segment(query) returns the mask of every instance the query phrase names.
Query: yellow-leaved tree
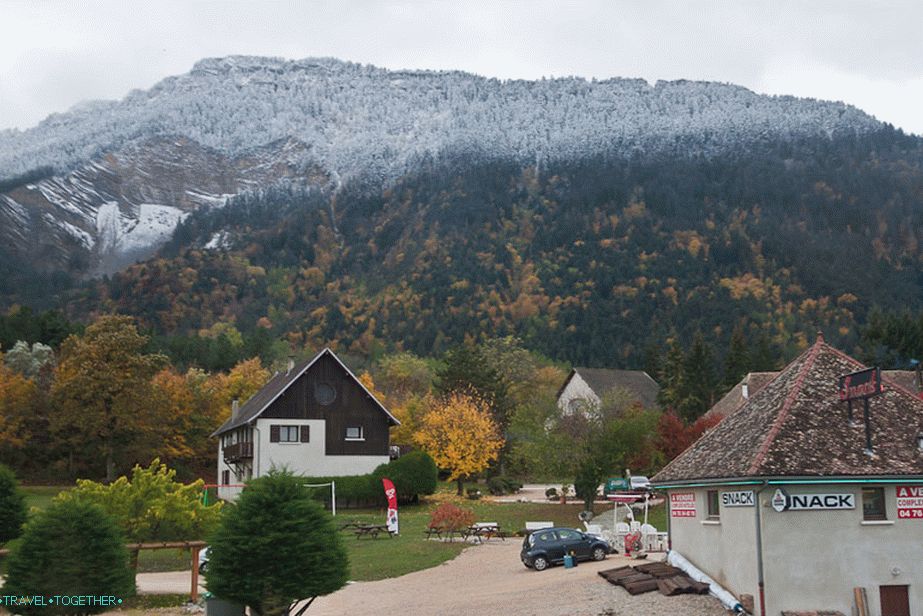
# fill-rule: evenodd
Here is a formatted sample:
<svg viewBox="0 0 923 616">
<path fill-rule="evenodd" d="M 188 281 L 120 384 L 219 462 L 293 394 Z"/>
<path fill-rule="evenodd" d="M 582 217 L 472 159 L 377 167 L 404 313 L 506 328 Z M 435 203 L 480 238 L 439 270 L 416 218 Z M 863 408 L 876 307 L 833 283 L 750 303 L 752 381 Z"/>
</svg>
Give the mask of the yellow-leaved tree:
<svg viewBox="0 0 923 616">
<path fill-rule="evenodd" d="M 418 429 L 414 436 L 414 441 L 433 458 L 437 466 L 450 472 L 449 481 L 458 480 L 458 495 L 462 494 L 464 479 L 472 475 L 487 469 L 491 462 L 496 461 L 504 441 L 485 401 L 471 395 L 455 392 L 439 400 L 433 399 L 428 412 L 421 418 Z"/>
</svg>

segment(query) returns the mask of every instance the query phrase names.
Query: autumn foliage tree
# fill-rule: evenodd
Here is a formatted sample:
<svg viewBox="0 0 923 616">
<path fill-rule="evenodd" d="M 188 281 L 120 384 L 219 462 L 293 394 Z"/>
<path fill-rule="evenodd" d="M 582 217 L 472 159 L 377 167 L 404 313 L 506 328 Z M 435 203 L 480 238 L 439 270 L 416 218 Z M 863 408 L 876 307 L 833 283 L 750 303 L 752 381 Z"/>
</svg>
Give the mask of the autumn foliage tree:
<svg viewBox="0 0 923 616">
<path fill-rule="evenodd" d="M 486 403 L 473 395 L 455 392 L 442 399 L 432 401 L 430 410 L 422 417 L 419 429 L 414 436 L 415 442 L 432 457 L 439 467 L 449 471 L 449 479 L 458 481 L 458 495 L 463 494 L 463 479 L 487 469 L 498 456 L 504 441 Z"/>
<path fill-rule="evenodd" d="M 70 335 L 62 345 L 60 358 L 51 392 L 54 411 L 50 418 L 52 431 L 88 464 L 101 456 L 105 463 L 105 476 L 110 482 L 116 478 L 117 465 L 128 457 L 134 448 L 145 442 L 156 441 L 161 434 L 163 423 L 150 402 L 153 398 L 151 379 L 166 361 L 164 356 L 143 353 L 149 339 L 139 333 L 132 317 L 103 316 L 88 327 L 83 335 Z"/>
</svg>

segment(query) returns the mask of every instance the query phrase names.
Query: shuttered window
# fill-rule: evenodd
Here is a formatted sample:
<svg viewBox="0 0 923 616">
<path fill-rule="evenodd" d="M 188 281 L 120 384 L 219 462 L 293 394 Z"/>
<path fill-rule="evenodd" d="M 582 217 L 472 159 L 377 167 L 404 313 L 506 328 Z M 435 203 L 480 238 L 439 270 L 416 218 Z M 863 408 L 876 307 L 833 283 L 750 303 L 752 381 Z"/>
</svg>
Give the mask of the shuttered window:
<svg viewBox="0 0 923 616">
<path fill-rule="evenodd" d="M 288 443 L 309 442 L 309 426 L 285 425 L 270 425 L 270 442 L 275 443 Z"/>
<path fill-rule="evenodd" d="M 306 425 L 300 426 L 300 442 L 305 443 L 310 442 L 310 426 Z"/>
</svg>

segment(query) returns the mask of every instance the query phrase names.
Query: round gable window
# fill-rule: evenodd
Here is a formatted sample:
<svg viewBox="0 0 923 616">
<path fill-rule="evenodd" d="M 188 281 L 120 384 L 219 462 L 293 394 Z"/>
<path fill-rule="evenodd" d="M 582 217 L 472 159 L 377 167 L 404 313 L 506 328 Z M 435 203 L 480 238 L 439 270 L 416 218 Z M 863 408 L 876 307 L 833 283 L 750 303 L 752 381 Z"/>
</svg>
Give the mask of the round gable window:
<svg viewBox="0 0 923 616">
<path fill-rule="evenodd" d="M 320 404 L 325 406 L 330 404 L 336 399 L 336 391 L 329 383 L 320 383 L 315 386 L 314 396 L 316 401 Z"/>
</svg>

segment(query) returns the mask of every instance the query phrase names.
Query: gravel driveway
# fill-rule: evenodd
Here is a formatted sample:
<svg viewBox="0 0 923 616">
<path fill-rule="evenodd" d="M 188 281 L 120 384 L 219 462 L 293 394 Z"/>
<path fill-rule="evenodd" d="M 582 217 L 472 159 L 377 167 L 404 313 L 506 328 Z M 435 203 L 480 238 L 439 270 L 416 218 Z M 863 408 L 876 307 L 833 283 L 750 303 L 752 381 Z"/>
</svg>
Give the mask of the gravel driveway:
<svg viewBox="0 0 923 616">
<path fill-rule="evenodd" d="M 381 581 L 354 583 L 329 596 L 318 598 L 306 613 L 312 616 L 377 615 L 390 613 L 423 616 L 433 615 L 474 616 L 503 614 L 507 616 L 617 616 L 647 616 L 671 614 L 694 616 L 726 616 L 727 612 L 716 599 L 706 596 L 665 597 L 656 592 L 633 596 L 600 578 L 595 572 L 633 562 L 626 558 L 614 555 L 601 562 L 582 563 L 574 569 L 555 567 L 540 573 L 525 568 L 519 561 L 520 541 L 513 540 L 471 547 L 454 559 L 436 567 Z"/>
</svg>

